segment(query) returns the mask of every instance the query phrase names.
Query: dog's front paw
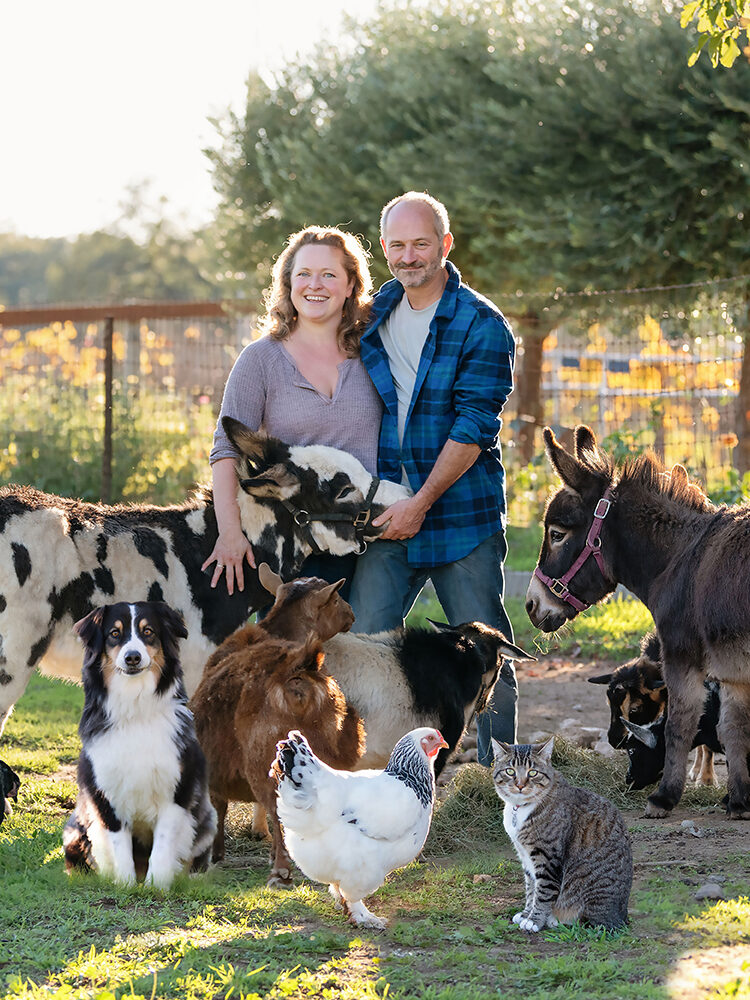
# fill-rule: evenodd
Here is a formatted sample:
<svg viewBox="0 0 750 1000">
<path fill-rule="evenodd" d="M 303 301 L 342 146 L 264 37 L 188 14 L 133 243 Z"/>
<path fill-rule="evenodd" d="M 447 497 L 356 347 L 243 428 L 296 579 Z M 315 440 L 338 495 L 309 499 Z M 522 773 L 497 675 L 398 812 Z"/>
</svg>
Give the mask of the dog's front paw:
<svg viewBox="0 0 750 1000">
<path fill-rule="evenodd" d="M 114 881 L 119 885 L 128 887 L 136 884 L 136 876 L 135 872 L 126 872 L 124 873 L 116 873 L 114 876 Z"/>
<path fill-rule="evenodd" d="M 146 885 L 161 890 L 168 890 L 173 882 L 174 874 L 171 870 L 154 870 L 149 868 L 144 881 Z"/>
</svg>

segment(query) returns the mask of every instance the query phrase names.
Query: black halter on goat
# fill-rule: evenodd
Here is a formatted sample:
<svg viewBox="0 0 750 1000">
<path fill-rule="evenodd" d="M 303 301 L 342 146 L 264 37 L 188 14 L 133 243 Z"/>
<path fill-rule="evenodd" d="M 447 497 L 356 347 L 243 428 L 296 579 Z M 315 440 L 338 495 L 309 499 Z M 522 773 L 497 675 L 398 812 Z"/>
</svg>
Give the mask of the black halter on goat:
<svg viewBox="0 0 750 1000">
<path fill-rule="evenodd" d="M 538 565 L 533 573 L 542 583 L 546 585 L 554 596 L 572 606 L 579 612 L 587 610 L 591 605 L 574 596 L 569 589 L 569 585 L 574 577 L 590 556 L 594 558 L 603 577 L 607 579 L 601 552 L 601 540 L 600 535 L 604 521 L 614 500 L 614 496 L 611 487 L 607 487 L 606 491 L 597 503 L 593 515 L 593 520 L 582 551 L 572 565 L 563 576 L 558 579 L 552 578 L 542 572 Z"/>
<path fill-rule="evenodd" d="M 371 505 L 381 480 L 377 477 L 372 477 L 370 486 L 364 501 L 364 506 L 356 514 L 340 513 L 312 513 L 297 507 L 290 501 L 282 498 L 280 502 L 291 514 L 296 525 L 302 528 L 306 540 L 311 546 L 314 554 L 320 555 L 323 551 L 316 541 L 310 528 L 310 523 L 314 521 L 325 522 L 345 522 L 353 525 L 355 537 L 360 547 L 360 555 L 367 549 L 367 543 L 364 537 L 364 533 L 371 520 L 372 512 Z M 258 484 L 259 479 L 244 479 L 239 481 L 242 487 Z"/>
</svg>

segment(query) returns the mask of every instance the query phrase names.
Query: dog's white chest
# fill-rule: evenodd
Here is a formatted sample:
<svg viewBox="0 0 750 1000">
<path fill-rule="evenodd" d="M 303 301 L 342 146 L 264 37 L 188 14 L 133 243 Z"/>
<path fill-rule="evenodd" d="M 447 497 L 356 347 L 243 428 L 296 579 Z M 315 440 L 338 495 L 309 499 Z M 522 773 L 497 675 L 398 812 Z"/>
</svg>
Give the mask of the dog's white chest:
<svg viewBox="0 0 750 1000">
<path fill-rule="evenodd" d="M 118 817 L 130 826 L 142 824 L 153 826 L 159 812 L 172 802 L 180 774 L 180 764 L 178 750 L 175 740 L 176 719 L 173 711 L 169 713 L 152 713 L 141 719 L 132 718 L 116 724 L 106 732 L 94 738 L 86 749 L 92 764 L 97 785 L 110 801 Z"/>
</svg>

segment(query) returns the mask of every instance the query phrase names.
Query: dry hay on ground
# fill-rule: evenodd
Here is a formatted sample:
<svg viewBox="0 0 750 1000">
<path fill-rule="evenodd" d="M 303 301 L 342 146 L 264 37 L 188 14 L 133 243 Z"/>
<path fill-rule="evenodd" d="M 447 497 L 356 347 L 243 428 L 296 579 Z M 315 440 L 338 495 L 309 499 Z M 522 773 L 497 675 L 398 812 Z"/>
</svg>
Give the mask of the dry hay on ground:
<svg viewBox="0 0 750 1000">
<path fill-rule="evenodd" d="M 466 764 L 458 769 L 437 807 L 425 850 L 428 855 L 444 855 L 467 850 L 479 850 L 505 838 L 502 823 L 503 805 L 495 793 L 490 770 L 477 764 Z M 558 735 L 555 740 L 552 762 L 571 784 L 586 788 L 608 799 L 622 811 L 644 808 L 649 789 L 638 792 L 628 791 L 623 784 L 626 767 L 625 753 L 621 752 L 610 758 L 579 746 Z M 715 807 L 721 799 L 722 790 L 714 788 L 689 787 L 685 791 L 681 805 L 701 808 Z"/>
</svg>

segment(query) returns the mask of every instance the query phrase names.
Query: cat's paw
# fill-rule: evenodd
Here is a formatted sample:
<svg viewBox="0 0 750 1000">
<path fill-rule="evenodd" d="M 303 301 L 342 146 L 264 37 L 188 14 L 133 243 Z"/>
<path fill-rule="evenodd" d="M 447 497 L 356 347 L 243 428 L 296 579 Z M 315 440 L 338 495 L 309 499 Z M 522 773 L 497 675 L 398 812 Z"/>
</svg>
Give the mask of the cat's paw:
<svg viewBox="0 0 750 1000">
<path fill-rule="evenodd" d="M 529 917 L 523 917 L 519 922 L 519 927 L 522 931 L 537 933 L 543 925 L 537 923 Z"/>
<path fill-rule="evenodd" d="M 525 911 L 520 911 L 512 917 L 512 922 L 518 924 L 524 919 L 525 919 L 527 915 Z"/>
<path fill-rule="evenodd" d="M 546 926 L 550 928 L 557 927 L 559 923 L 558 919 L 551 914 L 547 918 L 546 922 Z"/>
</svg>

